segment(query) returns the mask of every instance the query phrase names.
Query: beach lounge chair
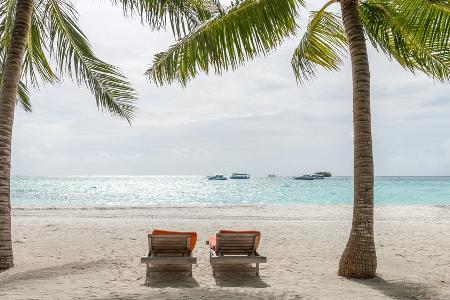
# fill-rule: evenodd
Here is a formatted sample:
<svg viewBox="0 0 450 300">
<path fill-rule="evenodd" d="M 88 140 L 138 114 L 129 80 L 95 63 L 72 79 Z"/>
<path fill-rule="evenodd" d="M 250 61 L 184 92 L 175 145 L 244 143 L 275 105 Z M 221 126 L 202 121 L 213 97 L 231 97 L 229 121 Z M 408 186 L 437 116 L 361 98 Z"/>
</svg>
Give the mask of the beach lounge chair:
<svg viewBox="0 0 450 300">
<path fill-rule="evenodd" d="M 190 276 L 192 277 L 192 265 L 196 263 L 196 258 L 192 256 L 192 251 L 194 250 L 197 239 L 197 233 L 193 232 L 181 232 L 161 230 L 156 229 L 150 234 L 148 234 L 148 238 L 149 252 L 147 256 L 141 258 L 141 263 L 146 264 L 146 276 L 150 276 L 150 272 L 165 272 L 167 269 L 150 268 L 150 266 L 160 267 L 169 266 L 188 266 Z"/>
<path fill-rule="evenodd" d="M 267 258 L 260 255 L 257 251 L 261 237 L 261 233 L 258 231 L 242 231 L 220 230 L 215 237 L 211 237 L 207 243 L 210 247 L 210 260 L 213 270 L 213 276 L 217 275 L 213 269 L 218 265 L 252 264 L 256 264 L 256 276 L 259 276 L 259 263 L 267 263 Z"/>
</svg>

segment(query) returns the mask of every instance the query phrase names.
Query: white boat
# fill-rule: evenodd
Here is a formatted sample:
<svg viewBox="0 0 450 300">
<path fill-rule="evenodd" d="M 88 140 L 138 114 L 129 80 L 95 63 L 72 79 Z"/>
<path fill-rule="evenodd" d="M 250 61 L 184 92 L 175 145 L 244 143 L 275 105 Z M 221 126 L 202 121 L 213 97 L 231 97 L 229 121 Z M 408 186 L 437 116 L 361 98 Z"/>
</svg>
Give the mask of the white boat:
<svg viewBox="0 0 450 300">
<path fill-rule="evenodd" d="M 303 175 L 294 177 L 295 180 L 313 180 L 315 179 L 314 176 L 306 174 L 307 175 Z"/>
<path fill-rule="evenodd" d="M 207 176 L 208 180 L 227 180 L 227 177 L 225 175 L 221 174 L 213 174 L 215 175 L 211 175 Z"/>
<path fill-rule="evenodd" d="M 318 175 L 324 177 L 330 177 L 332 176 L 331 172 L 325 171 L 321 171 L 323 172 L 317 172 L 313 174 Z"/>
<path fill-rule="evenodd" d="M 303 175 L 294 177 L 295 180 L 309 180 L 324 179 L 324 176 L 323 176 L 316 174 L 307 174 Z"/>
<path fill-rule="evenodd" d="M 250 179 L 250 175 L 249 174 L 241 173 L 232 173 L 232 176 L 231 174 L 230 179 Z"/>
</svg>

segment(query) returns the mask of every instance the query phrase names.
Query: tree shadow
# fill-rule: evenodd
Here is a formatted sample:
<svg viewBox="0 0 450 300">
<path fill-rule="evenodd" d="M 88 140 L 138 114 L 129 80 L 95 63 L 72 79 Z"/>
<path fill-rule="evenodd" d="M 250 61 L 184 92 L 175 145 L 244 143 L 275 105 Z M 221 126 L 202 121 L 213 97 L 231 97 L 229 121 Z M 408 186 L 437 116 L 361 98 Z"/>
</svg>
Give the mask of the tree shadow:
<svg viewBox="0 0 450 300">
<path fill-rule="evenodd" d="M 44 268 L 26 271 L 5 276 L 4 278 L 0 278 L 0 286 L 3 286 L 13 284 L 23 284 L 24 281 L 33 280 L 46 279 L 75 274 L 85 272 L 83 271 L 87 269 L 91 270 L 97 270 L 101 269 L 106 268 L 108 264 L 111 260 L 100 259 L 82 263 L 80 262 L 74 262 L 57 266 L 48 267 Z M 13 268 L 8 270 L 2 270 L 5 271 L 14 270 Z"/>
<path fill-rule="evenodd" d="M 271 287 L 266 283 L 258 276 L 256 276 L 255 272 L 255 268 L 249 265 L 231 265 L 213 266 L 212 264 L 213 272 L 216 274 L 214 278 L 218 286 L 223 287 L 241 287 L 264 288 Z"/>
<path fill-rule="evenodd" d="M 385 295 L 394 299 L 405 300 L 412 300 L 435 299 L 439 299 L 439 294 L 432 288 L 424 284 L 415 282 L 405 281 L 387 281 L 380 277 L 375 277 L 374 279 L 366 280 L 351 280 L 357 283 L 365 285 L 373 289 L 377 290 L 381 292 Z"/>
</svg>

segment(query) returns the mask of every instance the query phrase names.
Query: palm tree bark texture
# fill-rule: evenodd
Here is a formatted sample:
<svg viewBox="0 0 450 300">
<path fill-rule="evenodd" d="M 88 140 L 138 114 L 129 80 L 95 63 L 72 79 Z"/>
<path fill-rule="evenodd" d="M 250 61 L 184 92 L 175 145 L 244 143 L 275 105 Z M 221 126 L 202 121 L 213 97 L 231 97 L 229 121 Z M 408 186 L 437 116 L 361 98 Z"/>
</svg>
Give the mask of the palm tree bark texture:
<svg viewBox="0 0 450 300">
<path fill-rule="evenodd" d="M 11 150 L 12 134 L 15 106 L 24 56 L 26 49 L 31 20 L 31 16 L 33 11 L 33 0 L 18 0 L 16 8 L 15 18 L 11 40 L 7 52 L 3 73 L 3 78 L 0 90 L 0 269 L 5 269 L 13 267 L 13 257 L 11 233 L 11 214 L 10 191 Z"/>
<path fill-rule="evenodd" d="M 374 216 L 374 174 L 372 144 L 370 98 L 370 74 L 366 43 L 358 7 L 358 0 L 340 0 L 344 28 L 348 39 L 352 66 L 353 94 L 354 151 L 354 199 L 352 227 L 348 242 L 340 260 L 338 275 L 351 278 L 372 278 L 376 275 L 377 261 L 374 240 L 373 222 Z"/>
</svg>

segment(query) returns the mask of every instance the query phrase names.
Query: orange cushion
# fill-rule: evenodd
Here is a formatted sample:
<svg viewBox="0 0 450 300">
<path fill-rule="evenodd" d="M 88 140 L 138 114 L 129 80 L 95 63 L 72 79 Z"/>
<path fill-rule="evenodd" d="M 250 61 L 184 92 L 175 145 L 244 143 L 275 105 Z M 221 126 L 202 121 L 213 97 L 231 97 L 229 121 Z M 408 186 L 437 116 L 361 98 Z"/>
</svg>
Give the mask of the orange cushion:
<svg viewBox="0 0 450 300">
<path fill-rule="evenodd" d="M 221 229 L 219 232 L 220 233 L 237 233 L 250 234 L 254 234 L 256 235 L 256 239 L 255 241 L 256 245 L 256 249 L 258 248 L 260 241 L 261 237 L 261 233 L 258 231 L 254 231 L 248 230 L 244 231 L 228 230 Z M 209 242 L 211 249 L 215 250 L 216 246 L 216 237 L 214 236 L 209 238 Z"/>
<path fill-rule="evenodd" d="M 209 244 L 211 249 L 215 250 L 216 248 L 216 238 L 214 235 L 213 237 L 209 237 Z"/>
<path fill-rule="evenodd" d="M 197 233 L 195 232 L 188 232 L 172 231 L 166 230 L 154 229 L 152 232 L 153 235 L 158 235 L 173 234 L 186 235 L 190 235 L 190 245 L 189 250 L 192 251 L 194 250 L 197 240 Z"/>
</svg>

